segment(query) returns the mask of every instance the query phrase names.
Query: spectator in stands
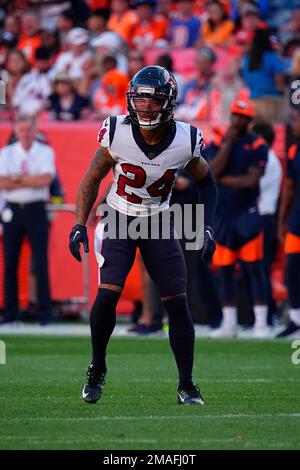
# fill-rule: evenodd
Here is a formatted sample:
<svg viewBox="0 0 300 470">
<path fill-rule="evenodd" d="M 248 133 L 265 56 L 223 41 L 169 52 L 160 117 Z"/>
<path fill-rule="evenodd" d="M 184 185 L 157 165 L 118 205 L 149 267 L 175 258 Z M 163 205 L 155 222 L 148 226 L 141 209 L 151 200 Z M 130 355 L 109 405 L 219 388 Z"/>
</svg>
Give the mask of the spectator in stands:
<svg viewBox="0 0 300 470">
<path fill-rule="evenodd" d="M 157 58 L 157 65 L 158 65 L 165 68 L 174 75 L 175 78 L 178 86 L 178 88 L 177 103 L 181 103 L 183 99 L 183 81 L 180 75 L 173 71 L 173 60 L 171 55 L 166 53 L 161 55 Z"/>
<path fill-rule="evenodd" d="M 210 0 L 207 5 L 208 18 L 206 22 L 201 26 L 200 42 L 204 45 L 210 47 L 219 46 L 226 47 L 229 43 L 229 41 L 233 33 L 235 26 L 234 22 L 229 18 L 226 10 L 223 3 L 218 0 Z"/>
<path fill-rule="evenodd" d="M 70 50 L 60 55 L 54 65 L 53 70 L 53 76 L 60 72 L 67 72 L 72 80 L 76 80 L 82 78 L 84 73 L 83 68 L 86 61 L 91 57 L 91 53 L 88 49 L 88 45 L 89 37 L 88 31 L 82 28 L 77 27 L 73 29 L 69 32 L 67 37 L 67 41 L 70 47 Z"/>
<path fill-rule="evenodd" d="M 145 61 L 144 56 L 141 51 L 140 53 L 138 50 L 131 49 L 133 50 L 129 50 L 128 55 L 128 74 L 130 81 L 138 71 L 145 66 Z"/>
<path fill-rule="evenodd" d="M 3 32 L 7 32 L 11 34 L 16 38 L 18 38 L 20 34 L 20 24 L 18 19 L 16 15 L 12 14 L 11 15 L 7 15 L 4 21 L 4 23 Z"/>
<path fill-rule="evenodd" d="M 260 178 L 260 194 L 258 204 L 259 212 L 262 218 L 263 231 L 264 235 L 263 265 L 265 270 L 267 286 L 268 304 L 268 312 L 269 322 L 276 316 L 276 305 L 273 298 L 271 280 L 271 269 L 276 257 L 277 247 L 277 217 L 276 217 L 280 192 L 282 177 L 282 167 L 278 157 L 274 152 L 272 148 L 274 141 L 275 135 L 273 127 L 269 123 L 259 122 L 253 126 L 253 130 L 257 135 L 262 136 L 269 146 L 268 159 L 264 175 Z"/>
<path fill-rule="evenodd" d="M 47 27 L 43 27 L 40 32 L 41 38 L 41 46 L 44 47 L 48 48 L 50 51 L 52 64 L 54 64 L 56 61 L 60 52 L 60 44 L 59 35 L 57 31 L 52 30 L 52 29 Z"/>
<path fill-rule="evenodd" d="M 42 47 L 40 47 L 35 50 L 35 66 L 31 71 L 23 76 L 18 83 L 12 101 L 13 106 L 17 112 L 31 115 L 35 115 L 44 109 L 47 99 L 51 92 L 51 80 L 50 76 L 51 72 L 51 55 L 49 50 Z"/>
<path fill-rule="evenodd" d="M 291 11 L 291 19 L 287 24 L 283 25 L 280 31 L 280 38 L 282 42 L 293 39 L 300 39 L 300 9 L 296 9 L 298 10 Z"/>
<path fill-rule="evenodd" d="M 156 13 L 158 17 L 162 17 L 168 20 L 168 21 L 174 17 L 174 2 L 171 0 L 157 0 L 156 5 Z"/>
<path fill-rule="evenodd" d="M 172 19 L 169 27 L 168 36 L 169 41 L 172 47 L 176 48 L 180 48 L 193 47 L 199 38 L 199 32 L 201 24 L 200 19 L 193 15 L 193 1 L 189 0 L 177 0 L 176 3 L 177 8 L 176 11 L 176 17 Z"/>
<path fill-rule="evenodd" d="M 277 53 L 273 51 L 270 39 L 270 34 L 269 30 L 263 29 L 257 29 L 254 37 L 252 46 L 249 53 L 245 57 L 242 63 L 241 74 L 247 86 L 250 90 L 250 97 L 253 101 L 255 106 L 257 119 L 260 119 L 272 122 L 282 120 L 283 116 L 283 103 L 281 97 L 284 86 L 283 65 L 281 60 Z"/>
<path fill-rule="evenodd" d="M 191 120 L 194 119 L 209 119 L 211 110 L 210 105 L 210 93 L 213 87 L 212 80 L 214 76 L 214 72 L 213 67 L 216 60 L 216 56 L 212 49 L 205 47 L 203 47 L 197 50 L 196 58 L 197 74 L 196 78 L 189 82 L 188 82 L 183 91 L 183 104 L 179 105 L 175 114 L 177 119 Z"/>
<path fill-rule="evenodd" d="M 256 5 L 247 3 L 241 8 L 241 30 L 244 31 L 254 34 L 255 33 L 256 29 L 261 28 L 267 27 L 266 23 L 263 20 L 259 9 Z"/>
<path fill-rule="evenodd" d="M 117 62 L 117 68 L 124 73 L 127 73 L 128 68 L 128 64 L 127 57 L 122 53 L 122 49 L 124 44 L 122 38 L 116 33 L 111 31 L 103 32 L 103 33 L 91 40 L 91 45 L 95 50 L 97 55 L 101 58 L 105 55 L 109 54 L 113 54 L 116 58 Z"/>
<path fill-rule="evenodd" d="M 22 33 L 18 44 L 18 48 L 24 53 L 27 60 L 31 65 L 34 64 L 35 51 L 41 44 L 41 39 L 39 31 L 40 28 L 39 17 L 37 13 L 33 11 L 28 11 L 23 14 L 21 18 L 21 28 Z"/>
<path fill-rule="evenodd" d="M 93 11 L 89 18 L 87 23 L 87 27 L 90 33 L 91 38 L 95 38 L 102 34 L 103 33 L 108 31 L 109 30 L 108 25 L 108 20 L 110 16 L 110 10 L 106 8 L 100 8 L 94 11 Z"/>
<path fill-rule="evenodd" d="M 8 54 L 6 64 L 6 68 L 1 71 L 0 77 L 6 84 L 6 106 L 8 109 L 12 107 L 12 100 L 17 86 L 19 82 L 23 76 L 29 69 L 29 65 L 26 60 L 24 55 L 21 51 L 17 49 L 12 49 Z"/>
<path fill-rule="evenodd" d="M 13 34 L 9 32 L 0 32 L 0 70 L 5 67 L 5 63 L 6 63 L 9 51 L 15 48 L 17 44 L 17 40 Z"/>
<path fill-rule="evenodd" d="M 128 89 L 128 76 L 117 69 L 113 69 L 104 74 L 101 80 L 101 85 L 95 92 L 93 98 L 93 108 L 96 110 L 95 117 L 104 118 L 105 116 L 109 116 L 122 114 L 126 114 L 126 93 Z"/>
<path fill-rule="evenodd" d="M 277 336 L 281 337 L 285 337 L 300 331 L 300 144 L 300 108 L 298 104 L 298 107 L 291 111 L 291 124 L 296 143 L 289 148 L 287 163 L 287 172 L 283 194 L 281 200 L 279 214 L 279 239 L 283 245 L 286 256 L 286 274 L 288 294 L 290 310 L 289 311 L 289 323 L 285 329 Z"/>
<path fill-rule="evenodd" d="M 130 39 L 130 31 L 132 26 L 136 23 L 137 19 L 135 12 L 129 9 L 129 0 L 111 0 L 111 14 L 107 25 L 110 30 L 115 32 L 121 36 L 125 42 L 129 43 Z"/>
<path fill-rule="evenodd" d="M 136 9 L 137 21 L 131 28 L 129 46 L 142 50 L 153 47 L 157 44 L 158 40 L 166 39 L 167 35 L 168 22 L 166 19 L 159 17 L 159 18 L 154 15 L 155 0 L 135 0 L 134 5 L 135 3 Z"/>
<path fill-rule="evenodd" d="M 75 12 L 71 9 L 68 8 L 63 11 L 59 16 L 57 22 L 57 26 L 59 37 L 60 42 L 63 46 L 64 50 L 67 45 L 67 37 L 71 30 L 75 28 Z"/>
<path fill-rule="evenodd" d="M 48 106 L 54 120 L 66 121 L 77 120 L 82 118 L 89 105 L 89 99 L 78 94 L 75 89 L 69 76 L 65 72 L 61 72 L 54 78 L 53 88 L 53 92 L 48 99 L 49 104 Z"/>
<path fill-rule="evenodd" d="M 6 205 L 2 213 L 4 258 L 5 274 L 4 322 L 13 322 L 18 320 L 19 312 L 17 275 L 20 250 L 23 238 L 27 235 L 30 243 L 35 270 L 37 276 L 39 309 L 38 317 L 40 324 L 45 325 L 51 320 L 51 304 L 49 287 L 47 251 L 48 237 L 48 223 L 45 206 L 45 202 L 49 200 L 49 188 L 55 174 L 54 152 L 50 147 L 35 141 L 35 122 L 30 116 L 22 115 L 17 118 L 15 125 L 15 132 L 18 142 L 3 148 L 1 152 L 0 165 L 0 187 L 3 191 L 3 195 Z"/>
</svg>

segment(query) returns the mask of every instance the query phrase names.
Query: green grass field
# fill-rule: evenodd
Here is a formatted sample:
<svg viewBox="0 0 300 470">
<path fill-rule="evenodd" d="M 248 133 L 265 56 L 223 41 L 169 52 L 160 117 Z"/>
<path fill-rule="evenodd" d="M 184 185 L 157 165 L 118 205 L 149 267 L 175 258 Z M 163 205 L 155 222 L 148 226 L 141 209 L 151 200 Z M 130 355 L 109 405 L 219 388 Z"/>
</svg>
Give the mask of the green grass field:
<svg viewBox="0 0 300 470">
<path fill-rule="evenodd" d="M 293 365 L 291 361 L 291 342 L 269 341 L 228 341 L 198 340 L 194 379 L 200 386 L 205 399 L 204 407 L 180 406 L 176 404 L 177 375 L 173 358 L 170 351 L 168 341 L 161 339 L 139 339 L 113 338 L 110 344 L 108 361 L 109 373 L 103 396 L 96 405 L 87 405 L 79 398 L 90 354 L 90 343 L 88 338 L 54 337 L 21 337 L 8 336 L 0 338 L 6 341 L 7 353 L 7 365 L 0 365 L 0 449 L 135 449 L 159 450 L 184 449 L 300 449 L 300 365 Z"/>
</svg>

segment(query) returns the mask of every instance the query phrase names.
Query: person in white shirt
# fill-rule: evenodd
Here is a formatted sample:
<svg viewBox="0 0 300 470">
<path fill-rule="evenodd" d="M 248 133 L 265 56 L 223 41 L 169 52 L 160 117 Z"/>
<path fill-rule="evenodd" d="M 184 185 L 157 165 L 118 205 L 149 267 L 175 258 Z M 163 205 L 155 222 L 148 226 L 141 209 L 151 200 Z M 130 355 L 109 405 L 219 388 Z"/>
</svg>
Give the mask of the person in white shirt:
<svg viewBox="0 0 300 470">
<path fill-rule="evenodd" d="M 66 72 L 72 80 L 77 80 L 82 78 L 84 74 L 84 65 L 91 57 L 91 53 L 88 49 L 89 35 L 88 31 L 83 28 L 77 27 L 71 30 L 68 34 L 66 39 L 71 49 L 61 54 L 57 59 L 52 70 L 52 77 L 55 77 L 58 73 L 62 72 Z"/>
<path fill-rule="evenodd" d="M 264 175 L 260 178 L 260 195 L 258 203 L 258 208 L 262 218 L 264 237 L 264 255 L 263 260 L 266 276 L 268 295 L 268 322 L 272 324 L 272 319 L 276 314 L 276 305 L 272 294 L 271 275 L 271 268 L 276 256 L 277 246 L 277 219 L 276 215 L 282 179 L 282 167 L 279 159 L 272 148 L 275 136 L 273 128 L 270 124 L 263 122 L 258 122 L 253 127 L 253 131 L 257 134 L 263 137 L 269 146 L 268 159 Z"/>
<path fill-rule="evenodd" d="M 55 158 L 53 150 L 48 145 L 42 144 L 35 140 L 36 129 L 34 119 L 27 115 L 19 115 L 16 120 L 14 130 L 18 141 L 1 149 L 0 158 L 0 185 L 5 203 L 5 207 L 2 211 L 5 282 L 4 316 L 1 322 L 15 322 L 18 318 L 19 312 L 17 274 L 20 250 L 23 238 L 27 234 L 31 247 L 32 257 L 37 278 L 37 294 L 39 306 L 38 318 L 41 325 L 47 324 L 51 317 L 51 305 L 48 272 L 47 247 L 48 243 L 48 223 L 45 205 L 49 198 L 49 187 L 55 175 Z"/>
<path fill-rule="evenodd" d="M 48 48 L 40 47 L 35 50 L 35 68 L 30 72 L 24 75 L 18 83 L 11 103 L 18 113 L 24 113 L 32 116 L 37 114 L 45 108 L 48 96 L 52 93 L 51 82 L 51 52 Z"/>
</svg>

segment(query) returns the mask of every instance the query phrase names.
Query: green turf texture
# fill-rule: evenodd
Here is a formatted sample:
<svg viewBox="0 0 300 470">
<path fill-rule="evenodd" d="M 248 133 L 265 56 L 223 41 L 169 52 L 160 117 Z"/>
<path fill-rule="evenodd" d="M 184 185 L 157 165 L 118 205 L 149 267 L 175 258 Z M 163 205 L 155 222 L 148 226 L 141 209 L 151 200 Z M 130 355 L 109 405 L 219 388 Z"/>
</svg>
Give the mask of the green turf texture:
<svg viewBox="0 0 300 470">
<path fill-rule="evenodd" d="M 2 337 L 7 347 L 7 365 L 0 365 L 0 449 L 103 449 L 108 450 L 123 449 L 130 450 L 145 449 L 150 450 L 195 449 L 300 449 L 300 365 L 293 365 L 291 361 L 291 341 L 253 341 L 197 340 L 194 380 L 199 384 L 205 400 L 205 406 L 183 406 L 176 403 L 177 373 L 167 339 L 139 339 L 113 338 L 110 343 L 108 360 L 109 374 L 102 398 L 96 405 L 85 404 L 80 396 L 90 355 L 90 342 L 88 338 L 52 337 Z"/>
</svg>

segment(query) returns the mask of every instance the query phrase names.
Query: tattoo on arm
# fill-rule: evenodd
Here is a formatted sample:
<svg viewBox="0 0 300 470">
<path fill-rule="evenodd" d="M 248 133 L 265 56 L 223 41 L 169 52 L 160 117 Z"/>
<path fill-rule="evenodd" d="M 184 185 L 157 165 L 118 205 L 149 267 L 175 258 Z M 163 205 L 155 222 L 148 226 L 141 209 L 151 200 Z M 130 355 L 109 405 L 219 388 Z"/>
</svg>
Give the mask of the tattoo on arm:
<svg viewBox="0 0 300 470">
<path fill-rule="evenodd" d="M 77 195 L 76 214 L 76 223 L 78 224 L 85 225 L 90 212 L 97 197 L 99 186 L 103 178 L 109 173 L 110 169 L 114 166 L 115 162 L 106 148 L 100 147 L 96 152 L 79 186 Z"/>
</svg>

